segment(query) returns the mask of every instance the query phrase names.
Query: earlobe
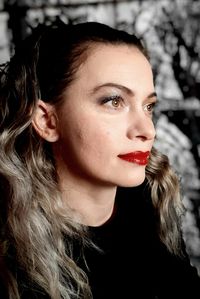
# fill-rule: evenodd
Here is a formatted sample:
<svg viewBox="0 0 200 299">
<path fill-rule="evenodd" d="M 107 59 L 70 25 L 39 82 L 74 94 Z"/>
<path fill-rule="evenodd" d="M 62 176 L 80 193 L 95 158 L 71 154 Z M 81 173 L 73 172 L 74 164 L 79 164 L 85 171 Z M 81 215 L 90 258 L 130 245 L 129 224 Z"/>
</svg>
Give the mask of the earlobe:
<svg viewBox="0 0 200 299">
<path fill-rule="evenodd" d="M 33 117 L 32 124 L 36 132 L 44 139 L 49 142 L 55 142 L 57 141 L 59 137 L 57 125 L 58 125 L 57 116 L 56 118 L 55 108 L 51 105 L 42 101 L 43 100 L 39 100 L 35 111 Z"/>
</svg>

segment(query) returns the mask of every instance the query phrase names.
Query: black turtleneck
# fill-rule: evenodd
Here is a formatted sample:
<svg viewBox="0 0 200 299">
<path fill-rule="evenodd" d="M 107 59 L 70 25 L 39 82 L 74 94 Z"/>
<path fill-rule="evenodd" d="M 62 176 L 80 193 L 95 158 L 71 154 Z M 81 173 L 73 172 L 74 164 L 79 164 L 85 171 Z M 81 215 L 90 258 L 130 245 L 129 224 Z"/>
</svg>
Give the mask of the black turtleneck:
<svg viewBox="0 0 200 299">
<path fill-rule="evenodd" d="M 89 248 L 85 250 L 85 257 L 87 262 L 88 268 L 84 268 L 88 275 L 92 290 L 94 299 L 171 299 L 195 299 L 200 298 L 200 280 L 197 275 L 196 269 L 192 268 L 190 264 L 187 256 L 183 259 L 176 257 L 170 253 L 159 239 L 157 231 L 156 218 L 148 190 L 144 188 L 144 183 L 140 186 L 135 188 L 118 188 L 116 196 L 115 205 L 112 217 L 106 223 L 99 227 L 90 227 L 89 230 L 92 240 L 98 245 L 101 251 Z M 196 294 L 197 290 L 199 294 Z"/>
<path fill-rule="evenodd" d="M 87 268 L 79 256 L 80 249 L 76 243 L 74 254 L 78 264 L 88 275 L 94 299 L 196 299 L 200 298 L 200 278 L 198 277 L 196 269 L 191 266 L 187 255 L 183 258 L 178 258 L 170 253 L 159 239 L 157 231 L 157 221 L 156 217 L 149 193 L 144 183 L 138 187 L 132 188 L 118 188 L 115 200 L 114 210 L 112 215 L 108 221 L 99 227 L 89 227 L 89 234 L 93 241 L 100 249 L 90 248 L 85 248 L 85 257 L 87 264 Z M 26 275 L 20 274 L 21 271 L 16 270 L 22 294 L 22 299 L 47 299 L 49 297 L 35 287 L 30 285 L 27 281 Z M 0 299 L 7 299 L 6 295 L 2 295 L 3 292 L 1 288 Z"/>
</svg>

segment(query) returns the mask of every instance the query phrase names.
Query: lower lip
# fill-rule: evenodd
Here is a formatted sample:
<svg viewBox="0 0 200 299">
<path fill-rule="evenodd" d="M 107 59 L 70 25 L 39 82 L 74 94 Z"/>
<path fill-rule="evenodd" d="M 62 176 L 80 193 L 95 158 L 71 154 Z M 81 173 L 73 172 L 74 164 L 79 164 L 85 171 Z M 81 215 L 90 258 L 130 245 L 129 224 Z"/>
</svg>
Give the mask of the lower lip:
<svg viewBox="0 0 200 299">
<path fill-rule="evenodd" d="M 119 158 L 128 162 L 140 165 L 147 165 L 148 163 L 149 156 L 150 152 L 136 152 L 132 154 L 122 155 L 117 156 L 119 157 Z"/>
</svg>

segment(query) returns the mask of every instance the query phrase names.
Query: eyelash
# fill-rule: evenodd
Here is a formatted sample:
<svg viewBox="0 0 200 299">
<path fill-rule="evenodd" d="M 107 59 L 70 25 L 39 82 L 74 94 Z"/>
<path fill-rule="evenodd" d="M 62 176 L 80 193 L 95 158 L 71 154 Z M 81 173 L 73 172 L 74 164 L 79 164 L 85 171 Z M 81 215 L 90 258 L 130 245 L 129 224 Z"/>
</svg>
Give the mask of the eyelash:
<svg viewBox="0 0 200 299">
<path fill-rule="evenodd" d="M 111 104 L 114 109 L 120 108 L 119 107 L 119 105 L 115 106 L 116 105 L 112 105 L 114 102 L 115 100 L 117 104 L 121 104 L 122 105 L 124 101 L 122 97 L 118 95 L 114 95 L 114 96 L 107 97 L 102 100 L 101 103 L 103 105 L 107 103 L 111 102 Z"/>
</svg>

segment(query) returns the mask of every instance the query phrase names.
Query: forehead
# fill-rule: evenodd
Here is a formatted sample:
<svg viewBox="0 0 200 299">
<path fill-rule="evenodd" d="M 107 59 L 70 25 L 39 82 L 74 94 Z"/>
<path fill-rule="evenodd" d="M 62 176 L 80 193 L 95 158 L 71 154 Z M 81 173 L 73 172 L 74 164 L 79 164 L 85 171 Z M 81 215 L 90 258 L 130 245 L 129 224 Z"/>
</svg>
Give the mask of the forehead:
<svg viewBox="0 0 200 299">
<path fill-rule="evenodd" d="M 137 48 L 133 46 L 125 45 L 111 45 L 97 44 L 92 47 L 89 51 L 86 59 L 81 66 L 77 72 L 76 77 L 78 81 L 88 85 L 92 84 L 95 80 L 99 83 L 103 83 L 107 81 L 114 81 L 117 83 L 124 83 L 120 81 L 126 81 L 126 85 L 132 85 L 135 80 L 140 78 L 144 81 L 152 80 L 152 71 L 151 66 L 149 62 L 142 52 Z"/>
</svg>

